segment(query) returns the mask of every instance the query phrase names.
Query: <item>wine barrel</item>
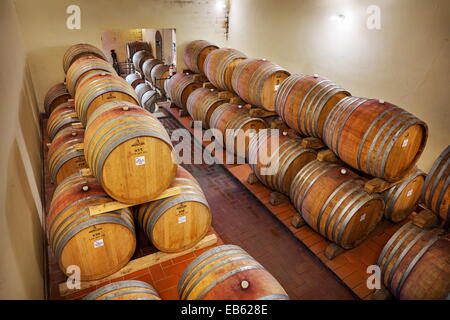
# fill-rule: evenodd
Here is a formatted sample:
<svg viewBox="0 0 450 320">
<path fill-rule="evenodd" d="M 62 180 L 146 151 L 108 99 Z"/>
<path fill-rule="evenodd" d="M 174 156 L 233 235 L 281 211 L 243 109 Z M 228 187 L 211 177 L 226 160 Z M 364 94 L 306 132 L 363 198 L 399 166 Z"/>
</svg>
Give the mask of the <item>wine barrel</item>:
<svg viewBox="0 0 450 320">
<path fill-rule="evenodd" d="M 135 90 L 138 85 L 145 83 L 145 80 L 141 78 L 140 74 L 136 73 L 132 73 L 132 74 L 127 75 L 125 79 Z"/>
<path fill-rule="evenodd" d="M 299 171 L 307 164 L 317 158 L 317 152 L 313 149 L 301 147 L 301 141 L 290 138 L 279 133 L 279 130 L 269 130 L 261 132 L 250 140 L 249 149 L 249 164 L 255 174 L 262 183 L 272 189 L 281 193 L 289 195 L 291 185 L 294 178 Z"/>
<path fill-rule="evenodd" d="M 393 235 L 382 250 L 377 263 L 380 267 L 383 284 L 386 286 L 395 297 L 402 300 L 442 300 L 447 298 L 450 291 L 450 240 L 449 235 L 442 236 L 443 231 L 439 229 L 428 230 L 417 227 L 412 222 L 408 222 Z"/>
<path fill-rule="evenodd" d="M 44 100 L 44 108 L 47 114 L 51 114 L 52 111 L 58 106 L 64 102 L 66 102 L 71 98 L 70 94 L 67 89 L 67 87 L 65 83 L 57 83 L 57 84 L 51 87 L 46 94 Z"/>
<path fill-rule="evenodd" d="M 141 101 L 142 97 L 147 91 L 151 91 L 152 89 L 150 85 L 148 83 L 144 82 L 144 83 L 139 84 L 135 89 L 137 95 L 139 99 L 139 101 Z"/>
<path fill-rule="evenodd" d="M 82 123 L 86 125 L 89 118 L 94 111 L 105 103 L 112 101 L 128 101 L 137 105 L 139 100 L 134 90 L 125 80 L 118 76 L 110 74 L 103 74 L 90 77 L 80 84 L 76 93 L 75 100 L 75 109 Z"/>
<path fill-rule="evenodd" d="M 131 42 L 127 42 L 126 46 L 127 50 L 127 56 L 130 62 L 132 60 L 135 53 L 143 50 L 145 51 L 152 52 L 152 50 L 148 42 L 140 41 L 135 41 Z"/>
<path fill-rule="evenodd" d="M 275 110 L 287 125 L 306 136 L 316 137 L 322 139 L 323 127 L 327 116 L 337 103 L 344 98 L 351 94 L 328 79 L 314 75 L 312 76 L 295 74 L 288 77 L 280 86 L 275 99 Z"/>
<path fill-rule="evenodd" d="M 190 173 L 180 166 L 178 166 L 176 176 L 170 187 L 178 187 L 182 190 L 179 194 L 163 199 L 143 204 L 138 207 L 138 218 L 139 224 L 155 247 L 161 251 L 166 252 L 179 252 L 191 248 L 204 238 L 211 226 L 211 214 L 208 203 L 199 184 L 196 180 Z"/>
<path fill-rule="evenodd" d="M 166 90 L 172 102 L 180 108 L 184 109 L 187 105 L 187 100 L 191 93 L 195 90 L 202 87 L 202 83 L 200 81 L 196 80 L 194 75 L 190 75 L 182 73 L 179 73 L 170 78 L 170 80 L 168 81 Z"/>
<path fill-rule="evenodd" d="M 237 93 L 240 97 L 248 103 L 257 106 L 259 106 L 269 111 L 275 111 L 275 97 L 280 85 L 290 74 L 289 72 L 279 66 L 264 59 L 246 59 L 239 62 L 235 68 L 232 75 L 232 83 L 233 91 Z"/>
<path fill-rule="evenodd" d="M 92 45 L 88 44 L 80 43 L 82 44 L 77 44 L 73 45 L 67 49 L 63 57 L 63 68 L 65 73 L 67 73 L 71 65 L 78 59 L 87 56 L 94 56 L 107 61 L 107 59 L 103 52 L 98 48 Z"/>
<path fill-rule="evenodd" d="M 427 176 L 422 193 L 422 201 L 427 207 L 438 215 L 445 221 L 450 222 L 450 187 L 449 189 L 450 181 L 450 146 L 448 146 L 437 159 L 434 163 L 431 170 Z"/>
<path fill-rule="evenodd" d="M 163 64 L 163 62 L 157 59 L 149 59 L 145 61 L 142 66 L 142 69 L 145 79 L 154 85 L 154 84 L 152 80 L 151 73 L 154 67 L 158 65 Z"/>
<path fill-rule="evenodd" d="M 84 148 L 86 160 L 93 173 L 105 190 L 107 194 L 118 201 L 131 204 L 144 203 L 151 200 L 168 188 L 176 173 L 176 165 L 170 139 L 165 129 L 155 116 L 139 106 L 124 101 L 115 101 L 103 105 L 93 113 L 87 125 L 85 133 Z"/>
<path fill-rule="evenodd" d="M 134 66 L 137 71 L 142 73 L 143 71 L 142 67 L 145 61 L 149 59 L 153 59 L 154 58 L 150 51 L 144 50 L 140 50 L 142 51 L 139 51 L 134 54 L 132 59 L 133 63 Z"/>
<path fill-rule="evenodd" d="M 289 300 L 288 295 L 278 281 L 258 262 L 239 246 L 231 245 L 221 245 L 210 249 L 206 251 L 190 263 L 183 273 L 178 283 L 178 292 L 180 299 L 185 300 Z"/>
<path fill-rule="evenodd" d="M 50 115 L 47 121 L 47 130 L 50 142 L 54 139 L 57 133 L 63 129 L 69 127 L 71 127 L 72 123 L 80 122 L 79 118 L 78 118 L 74 108 L 67 102 L 64 102 L 54 109 Z"/>
<path fill-rule="evenodd" d="M 69 274 L 73 272 L 67 267 L 75 265 L 79 267 L 81 280 L 94 280 L 103 278 L 114 273 L 127 264 L 135 251 L 136 241 L 132 211 L 128 208 L 113 211 L 94 216 L 90 215 L 88 207 L 98 205 L 113 201 L 103 190 L 94 177 L 90 176 L 82 176 L 79 172 L 62 181 L 55 191 L 51 203 L 47 221 L 48 241 L 62 271 Z"/>
<path fill-rule="evenodd" d="M 85 296 L 82 300 L 161 300 L 157 292 L 151 285 L 147 283 L 142 281 L 132 280 L 125 280 L 111 283 L 101 287 Z"/>
<path fill-rule="evenodd" d="M 170 69 L 169 65 L 161 64 L 157 64 L 151 71 L 151 81 L 155 87 L 159 89 L 162 95 L 166 95 L 165 86 L 164 84 L 167 82 L 170 76 Z"/>
<path fill-rule="evenodd" d="M 109 62 L 108 62 L 93 56 L 88 56 L 76 60 L 70 67 L 67 72 L 66 78 L 67 82 L 67 88 L 71 96 L 75 96 L 76 91 L 77 87 L 84 78 L 89 76 L 93 74 L 108 73 L 112 74 L 117 75 L 115 70 Z"/>
<path fill-rule="evenodd" d="M 425 123 L 408 112 L 390 103 L 379 100 L 351 97 L 345 97 L 330 112 L 324 124 L 323 134 L 324 142 L 347 164 L 370 175 L 390 181 L 398 180 L 411 170 L 417 161 L 425 146 L 429 129 Z"/>
<path fill-rule="evenodd" d="M 224 103 L 215 109 L 210 118 L 210 128 L 218 129 L 223 135 L 223 139 L 217 139 L 217 141 L 225 147 L 229 153 L 234 154 L 241 158 L 246 159 L 248 155 L 248 148 L 251 132 L 257 133 L 262 129 L 268 128 L 266 124 L 261 118 L 252 118 L 243 106 L 229 103 Z"/>
<path fill-rule="evenodd" d="M 425 174 L 419 170 L 416 171 L 400 183 L 390 188 L 383 193 L 386 206 L 384 216 L 392 222 L 397 223 L 407 218 L 414 210 L 418 204 L 425 179 Z"/>
<path fill-rule="evenodd" d="M 56 135 L 50 146 L 48 153 L 48 163 L 52 182 L 58 184 L 63 180 L 83 168 L 88 168 L 84 158 L 84 151 L 78 146 L 83 144 L 84 138 L 84 129 L 65 128 Z"/>
<path fill-rule="evenodd" d="M 218 91 L 213 89 L 199 88 L 194 91 L 190 94 L 186 104 L 188 112 L 195 121 L 201 121 L 203 128 L 208 129 L 211 116 L 214 111 L 221 105 L 227 102 L 229 100 L 218 98 Z"/>
<path fill-rule="evenodd" d="M 187 44 L 184 50 L 183 55 L 183 61 L 187 68 L 192 71 L 196 73 L 203 74 L 204 72 L 204 63 L 208 54 L 213 51 L 218 49 L 219 47 L 207 41 L 203 40 L 196 40 Z"/>
<path fill-rule="evenodd" d="M 232 78 L 233 72 L 239 62 L 247 58 L 246 55 L 234 49 L 228 48 L 220 48 L 209 53 L 204 63 L 204 70 L 205 74 L 209 80 L 217 89 L 225 91 L 233 92 L 232 82 Z"/>
<path fill-rule="evenodd" d="M 307 224 L 317 232 L 344 248 L 349 249 L 354 247 L 366 238 L 382 218 L 384 207 L 384 202 L 380 194 L 369 194 L 364 191 L 364 180 L 353 172 L 339 165 L 314 160 L 301 169 L 295 177 L 291 186 L 290 197 L 292 202 Z"/>
<path fill-rule="evenodd" d="M 158 109 L 157 102 L 158 102 L 165 100 L 154 90 L 150 90 L 146 92 L 142 95 L 141 102 L 141 106 L 148 111 L 152 113 L 153 113 L 157 112 L 159 108 Z"/>
</svg>

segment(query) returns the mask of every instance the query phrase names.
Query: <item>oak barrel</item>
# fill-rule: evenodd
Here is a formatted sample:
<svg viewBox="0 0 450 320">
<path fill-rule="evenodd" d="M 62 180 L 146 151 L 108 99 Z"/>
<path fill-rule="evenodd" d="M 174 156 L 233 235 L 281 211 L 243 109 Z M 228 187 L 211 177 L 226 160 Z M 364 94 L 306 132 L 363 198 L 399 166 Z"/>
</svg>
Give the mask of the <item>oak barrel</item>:
<svg viewBox="0 0 450 320">
<path fill-rule="evenodd" d="M 420 156 L 426 144 L 428 129 L 425 123 L 410 113 L 390 103 L 379 100 L 353 97 L 345 97 L 330 112 L 325 122 L 323 130 L 323 140 L 343 161 L 354 168 L 373 176 L 382 178 L 388 181 L 395 181 L 400 179 L 412 169 Z"/>
<path fill-rule="evenodd" d="M 425 179 L 425 174 L 420 170 L 415 170 L 411 175 L 398 184 L 395 185 L 387 190 L 383 193 L 386 206 L 385 209 L 384 217 L 395 223 L 397 223 L 407 218 L 414 210 L 419 202 Z"/>
<path fill-rule="evenodd" d="M 158 65 L 163 64 L 163 62 L 157 59 L 149 59 L 145 61 L 142 66 L 142 69 L 145 79 L 154 85 L 154 84 L 152 80 L 151 73 L 154 67 L 155 67 Z"/>
<path fill-rule="evenodd" d="M 63 129 L 72 126 L 72 123 L 76 123 L 80 121 L 74 108 L 68 102 L 64 102 L 54 109 L 50 115 L 47 121 L 47 131 L 50 142 L 54 139 L 57 133 Z"/>
<path fill-rule="evenodd" d="M 307 224 L 317 232 L 345 249 L 353 248 L 368 236 L 382 218 L 384 207 L 384 202 L 382 196 L 378 194 L 370 194 L 364 191 L 364 180 L 359 176 L 348 169 L 336 164 L 314 160 L 301 169 L 292 181 L 290 196 L 292 202 Z"/>
<path fill-rule="evenodd" d="M 351 94 L 328 79 L 315 75 L 301 75 L 295 74 L 288 77 L 280 86 L 275 99 L 275 110 L 289 127 L 294 129 L 303 135 L 322 138 L 323 127 L 327 116 L 337 103 L 344 98 Z"/>
<path fill-rule="evenodd" d="M 71 97 L 70 93 L 68 92 L 67 87 L 65 83 L 57 83 L 49 89 L 45 96 L 44 101 L 44 108 L 47 114 L 50 114 L 54 109 L 55 108 L 64 102 L 67 102 Z"/>
<path fill-rule="evenodd" d="M 82 300 L 161 300 L 156 290 L 149 284 L 145 282 L 136 280 L 125 280 L 110 283 L 101 287 L 85 296 Z"/>
<path fill-rule="evenodd" d="M 153 69 L 152 67 L 151 76 L 151 81 L 155 87 L 159 89 L 162 95 L 166 95 L 165 86 L 165 82 L 167 82 L 170 76 L 170 69 L 169 65 L 161 64 L 157 64 Z"/>
<path fill-rule="evenodd" d="M 94 56 L 88 56 L 76 60 L 70 67 L 67 72 L 66 77 L 67 84 L 67 88 L 71 96 L 75 96 L 76 91 L 77 87 L 83 80 L 83 78 L 87 77 L 93 74 L 108 73 L 112 74 L 117 75 L 115 70 L 110 63 L 104 60 L 98 58 Z"/>
<path fill-rule="evenodd" d="M 196 73 L 203 74 L 204 72 L 204 63 L 208 54 L 213 51 L 218 49 L 219 47 L 207 41 L 203 40 L 196 40 L 187 44 L 184 50 L 183 55 L 183 61 L 187 68 L 192 71 Z"/>
<path fill-rule="evenodd" d="M 197 89 L 202 87 L 202 83 L 195 79 L 194 75 L 190 75 L 182 73 L 179 73 L 170 78 L 171 79 L 167 82 L 167 86 L 166 90 L 172 102 L 180 108 L 184 109 L 187 105 L 188 98 L 193 91 Z"/>
<path fill-rule="evenodd" d="M 125 79 L 134 89 L 140 84 L 144 83 L 145 81 L 145 80 L 141 78 L 140 74 L 136 73 L 132 73 L 132 74 L 127 75 Z"/>
<path fill-rule="evenodd" d="M 137 95 L 139 99 L 140 102 L 142 98 L 142 97 L 147 91 L 151 91 L 152 89 L 152 88 L 148 83 L 144 82 L 136 86 L 135 89 Z"/>
<path fill-rule="evenodd" d="M 450 222 L 450 187 L 449 189 L 450 181 L 450 146 L 448 146 L 441 154 L 434 163 L 426 179 L 422 193 L 422 201 L 427 207 L 438 215 L 445 221 Z"/>
<path fill-rule="evenodd" d="M 75 109 L 82 123 L 85 125 L 93 112 L 98 108 L 104 104 L 111 101 L 126 101 L 137 104 L 139 100 L 133 88 L 122 78 L 118 76 L 110 74 L 101 74 L 90 77 L 80 84 L 75 97 Z"/>
<path fill-rule="evenodd" d="M 290 74 L 288 71 L 273 63 L 264 59 L 246 59 L 239 62 L 233 71 L 232 82 L 233 91 L 237 93 L 243 100 L 250 104 L 261 107 L 269 111 L 275 111 L 275 96 L 281 84 Z"/>
<path fill-rule="evenodd" d="M 183 273 L 178 283 L 178 292 L 180 299 L 185 300 L 289 300 L 288 295 L 278 281 L 257 261 L 239 246 L 231 245 L 221 245 L 210 249 L 206 251 L 190 263 Z"/>
<path fill-rule="evenodd" d="M 50 206 L 47 222 L 48 241 L 62 271 L 69 274 L 74 272 L 66 269 L 74 265 L 79 267 L 81 280 L 94 280 L 103 278 L 114 273 L 127 264 L 135 251 L 136 241 L 132 211 L 128 208 L 108 212 L 93 216 L 90 215 L 89 207 L 113 201 L 104 191 L 93 176 L 82 176 L 79 172 L 62 181 L 55 190 Z"/>
<path fill-rule="evenodd" d="M 133 64 L 136 70 L 142 73 L 143 71 L 142 67 L 145 61 L 149 59 L 153 59 L 154 58 L 150 51 L 144 50 L 142 50 L 135 53 L 132 58 Z"/>
<path fill-rule="evenodd" d="M 130 62 L 132 59 L 135 53 L 139 51 L 146 50 L 144 51 L 152 52 L 152 50 L 148 42 L 140 41 L 135 41 L 131 42 L 127 42 L 126 46 L 127 50 L 127 56 Z"/>
<path fill-rule="evenodd" d="M 403 300 L 443 300 L 447 298 L 450 292 L 450 240 L 449 235 L 442 236 L 443 231 L 439 229 L 426 230 L 415 226 L 412 222 L 408 222 L 393 235 L 382 250 L 377 263 L 381 270 L 382 282 L 396 298 Z"/>
<path fill-rule="evenodd" d="M 204 70 L 205 74 L 211 83 L 219 90 L 233 92 L 232 82 L 232 78 L 233 72 L 239 62 L 247 58 L 246 55 L 239 51 L 231 48 L 220 48 L 209 53 L 204 63 Z"/>
<path fill-rule="evenodd" d="M 140 205 L 138 209 L 138 218 L 139 224 L 155 247 L 164 252 L 178 252 L 189 249 L 197 244 L 200 240 L 204 238 L 211 226 L 211 214 L 208 203 L 200 186 L 194 177 L 186 170 L 179 165 L 176 176 L 170 187 L 178 187 L 182 190 L 179 194 L 163 199 Z"/>
<path fill-rule="evenodd" d="M 261 132 L 250 140 L 249 149 L 249 163 L 254 173 L 263 184 L 274 190 L 284 194 L 289 195 L 291 185 L 294 178 L 299 171 L 308 163 L 317 158 L 317 152 L 313 149 L 301 147 L 301 141 L 282 135 L 279 130 L 266 130 Z"/>
<path fill-rule="evenodd" d="M 85 161 L 83 149 L 78 146 L 83 145 L 84 137 L 84 129 L 74 129 L 69 127 L 62 130 L 56 135 L 51 144 L 48 153 L 48 163 L 52 182 L 58 184 L 67 177 L 79 171 L 80 169 L 87 168 L 87 165 Z"/>
<path fill-rule="evenodd" d="M 248 155 L 248 147 L 251 135 L 257 133 L 262 129 L 267 128 L 267 124 L 260 118 L 252 118 L 243 106 L 229 103 L 224 103 L 215 109 L 210 118 L 210 128 L 218 129 L 223 135 L 222 139 L 217 139 L 218 142 L 224 146 L 229 153 L 237 155 L 240 158 L 246 159 Z"/>
<path fill-rule="evenodd" d="M 218 91 L 211 89 L 203 88 L 199 88 L 192 92 L 189 97 L 187 101 L 187 109 L 194 121 L 201 121 L 203 128 L 208 129 L 210 120 L 212 114 L 216 109 L 216 108 L 225 103 L 229 101 L 218 97 Z"/>
<path fill-rule="evenodd" d="M 115 101 L 103 105 L 93 113 L 86 127 L 84 145 L 84 149 L 86 160 L 93 173 L 108 194 L 114 199 L 124 203 L 135 204 L 148 202 L 168 188 L 175 175 L 177 166 L 172 151 L 172 145 L 169 137 L 165 129 L 158 119 L 146 110 L 136 105 L 122 101 Z"/>
<path fill-rule="evenodd" d="M 150 90 L 145 92 L 142 96 L 141 101 L 141 106 L 151 113 L 153 113 L 157 112 L 159 108 L 158 109 L 157 102 L 158 102 L 165 100 L 154 90 Z"/>
<path fill-rule="evenodd" d="M 80 43 L 82 44 L 77 44 L 73 45 L 67 49 L 63 57 L 63 68 L 65 73 L 67 73 L 71 65 L 78 59 L 82 57 L 89 56 L 95 56 L 106 61 L 107 59 L 103 52 L 98 48 L 90 44 Z"/>
</svg>

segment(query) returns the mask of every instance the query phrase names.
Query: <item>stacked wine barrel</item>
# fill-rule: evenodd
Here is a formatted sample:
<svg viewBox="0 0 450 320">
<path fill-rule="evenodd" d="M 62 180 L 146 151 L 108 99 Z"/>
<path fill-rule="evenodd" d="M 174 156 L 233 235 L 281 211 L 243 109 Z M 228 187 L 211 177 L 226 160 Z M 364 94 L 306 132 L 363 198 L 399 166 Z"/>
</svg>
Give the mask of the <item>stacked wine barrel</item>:
<svg viewBox="0 0 450 320">
<path fill-rule="evenodd" d="M 157 292 L 151 285 L 147 283 L 142 281 L 132 280 L 125 280 L 108 284 L 90 293 L 82 299 L 85 300 L 161 300 Z"/>
</svg>

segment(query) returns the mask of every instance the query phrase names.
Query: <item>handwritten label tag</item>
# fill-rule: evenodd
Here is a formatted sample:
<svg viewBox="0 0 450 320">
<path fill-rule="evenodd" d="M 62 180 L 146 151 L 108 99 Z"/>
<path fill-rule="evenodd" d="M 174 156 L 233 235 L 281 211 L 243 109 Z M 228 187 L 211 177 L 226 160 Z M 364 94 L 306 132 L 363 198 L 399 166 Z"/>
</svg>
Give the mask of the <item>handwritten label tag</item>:
<svg viewBox="0 0 450 320">
<path fill-rule="evenodd" d="M 94 248 L 96 248 L 104 246 L 104 242 L 103 239 L 97 239 L 99 240 L 94 240 Z"/>
<path fill-rule="evenodd" d="M 182 217 L 178 217 L 178 222 L 179 224 L 187 222 L 186 221 L 186 216 L 180 216 Z"/>
<path fill-rule="evenodd" d="M 136 166 L 144 165 L 145 163 L 145 156 L 140 156 L 135 158 L 135 162 Z"/>
</svg>

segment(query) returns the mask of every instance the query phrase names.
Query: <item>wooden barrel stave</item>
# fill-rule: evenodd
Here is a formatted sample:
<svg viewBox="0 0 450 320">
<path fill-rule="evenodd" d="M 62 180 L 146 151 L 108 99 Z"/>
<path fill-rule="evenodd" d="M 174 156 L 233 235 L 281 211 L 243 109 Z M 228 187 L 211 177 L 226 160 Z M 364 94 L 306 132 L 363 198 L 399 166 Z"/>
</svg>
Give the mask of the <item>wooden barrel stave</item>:
<svg viewBox="0 0 450 320">
<path fill-rule="evenodd" d="M 145 79 L 154 85 L 153 81 L 152 80 L 151 73 L 154 67 L 155 67 L 160 64 L 163 64 L 163 62 L 157 59 L 147 59 L 142 65 L 142 69 Z"/>
<path fill-rule="evenodd" d="M 275 278 L 261 265 L 245 251 L 239 247 L 234 245 L 222 245 L 211 249 L 205 252 L 198 257 L 186 268 L 181 277 L 178 284 L 178 292 L 181 299 L 186 300 L 251 300 L 264 299 L 271 296 L 281 300 L 288 300 L 289 298 L 284 290 Z"/>
<path fill-rule="evenodd" d="M 150 78 L 151 76 L 151 82 L 153 83 L 156 88 L 158 88 L 163 96 L 166 95 L 165 84 L 168 80 L 170 76 L 170 69 L 169 65 L 161 64 L 157 64 L 153 69 L 152 67 Z"/>
<path fill-rule="evenodd" d="M 202 83 L 193 77 L 195 76 L 181 73 L 175 75 L 168 81 L 166 91 L 167 91 L 172 102 L 180 108 L 185 109 L 187 106 L 187 102 L 188 98 L 193 91 L 202 87 Z"/>
<path fill-rule="evenodd" d="M 137 95 L 139 99 L 140 102 L 142 98 L 142 97 L 147 91 L 151 91 L 152 90 L 151 86 L 147 83 L 144 82 L 144 83 L 139 84 L 135 89 Z"/>
<path fill-rule="evenodd" d="M 71 97 L 70 93 L 68 92 L 66 84 L 62 83 L 57 83 L 49 89 L 45 96 L 44 101 L 44 108 L 47 114 L 51 114 L 51 113 L 56 107 L 70 99 Z"/>
<path fill-rule="evenodd" d="M 63 57 L 63 68 L 65 73 L 67 73 L 70 67 L 77 59 L 88 56 L 94 56 L 100 59 L 107 61 L 107 59 L 103 52 L 98 48 L 92 45 L 88 44 L 80 43 L 82 44 L 77 44 L 73 45 L 67 49 Z"/>
<path fill-rule="evenodd" d="M 47 130 L 50 141 L 52 141 L 60 131 L 68 127 L 71 127 L 72 123 L 76 123 L 80 121 L 76 115 L 75 109 L 66 102 L 64 102 L 53 110 L 49 117 L 47 121 Z"/>
<path fill-rule="evenodd" d="M 199 88 L 192 92 L 187 101 L 187 109 L 194 121 L 201 121 L 203 128 L 208 129 L 209 127 L 209 123 L 212 113 L 222 104 L 227 102 L 229 100 L 219 98 L 217 90 L 203 88 Z"/>
<path fill-rule="evenodd" d="M 133 55 L 132 60 L 134 66 L 137 71 L 143 73 L 143 69 L 142 68 L 145 61 L 149 59 L 153 59 L 154 58 L 151 52 L 146 50 L 142 50 L 137 52 Z"/>
<path fill-rule="evenodd" d="M 122 281 L 114 282 L 106 285 L 90 293 L 82 299 L 84 300 L 161 300 L 157 292 L 151 285 L 147 283 L 142 281 L 132 280 L 124 280 Z"/>
<path fill-rule="evenodd" d="M 215 45 L 207 41 L 203 40 L 196 40 L 187 44 L 184 50 L 183 55 L 183 61 L 187 68 L 191 70 L 196 73 L 203 74 L 204 72 L 204 64 L 207 57 L 209 53 L 219 48 Z"/>
<path fill-rule="evenodd" d="M 163 199 L 140 205 L 138 211 L 138 220 L 141 227 L 145 232 L 153 244 L 160 250 L 164 252 L 178 252 L 189 249 L 198 243 L 208 233 L 211 223 L 211 214 L 207 200 L 199 184 L 191 174 L 180 166 L 178 167 L 176 176 L 170 187 L 177 187 L 181 188 L 180 194 Z"/>
<path fill-rule="evenodd" d="M 141 84 L 144 84 L 145 82 L 146 81 L 141 78 L 140 74 L 136 73 L 132 73 L 132 74 L 127 75 L 125 79 L 127 82 L 128 83 L 135 89 Z"/>
</svg>

